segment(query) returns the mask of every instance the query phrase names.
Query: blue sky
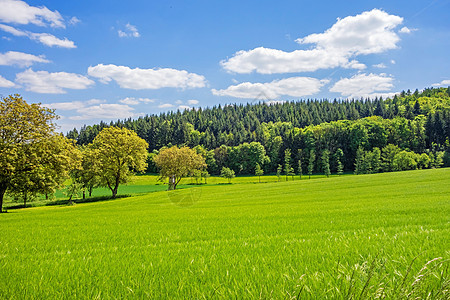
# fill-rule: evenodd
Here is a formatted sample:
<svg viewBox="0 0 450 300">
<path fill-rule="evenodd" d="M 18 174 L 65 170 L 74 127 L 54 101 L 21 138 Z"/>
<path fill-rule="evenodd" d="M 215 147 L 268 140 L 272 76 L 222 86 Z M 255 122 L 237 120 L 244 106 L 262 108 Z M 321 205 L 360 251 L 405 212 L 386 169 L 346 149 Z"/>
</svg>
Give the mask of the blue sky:
<svg viewBox="0 0 450 300">
<path fill-rule="evenodd" d="M 38 102 L 55 109 L 60 118 L 58 124 L 63 132 L 82 125 L 158 113 L 171 110 L 213 106 L 220 104 L 261 101 L 281 101 L 314 98 L 336 98 L 388 96 L 401 90 L 450 85 L 450 20 L 448 16 L 450 0 L 418 1 L 180 1 L 84 1 L 34 1 L 0 0 L 0 92 L 2 96 L 19 93 L 29 102 Z"/>
</svg>

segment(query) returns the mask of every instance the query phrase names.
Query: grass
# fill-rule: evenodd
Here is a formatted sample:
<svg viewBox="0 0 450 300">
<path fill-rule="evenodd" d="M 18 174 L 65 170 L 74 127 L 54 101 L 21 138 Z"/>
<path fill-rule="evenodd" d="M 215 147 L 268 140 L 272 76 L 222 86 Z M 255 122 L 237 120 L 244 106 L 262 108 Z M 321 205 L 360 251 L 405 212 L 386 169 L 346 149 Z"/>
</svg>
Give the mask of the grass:
<svg viewBox="0 0 450 300">
<path fill-rule="evenodd" d="M 384 298 L 391 299 L 420 298 L 449 299 L 450 217 L 450 168 L 394 173 L 336 177 L 274 183 L 270 176 L 264 178 L 267 183 L 255 184 L 256 177 L 235 178 L 232 185 L 221 185 L 226 180 L 209 178 L 208 185 L 171 192 L 161 191 L 145 192 L 153 177 L 141 176 L 130 187 L 142 186 L 142 194 L 113 201 L 88 203 L 71 206 L 51 206 L 11 211 L 0 216 L 0 299 L 31 299 L 54 298 L 62 299 L 161 298 L 294 298 L 337 299 Z"/>
</svg>

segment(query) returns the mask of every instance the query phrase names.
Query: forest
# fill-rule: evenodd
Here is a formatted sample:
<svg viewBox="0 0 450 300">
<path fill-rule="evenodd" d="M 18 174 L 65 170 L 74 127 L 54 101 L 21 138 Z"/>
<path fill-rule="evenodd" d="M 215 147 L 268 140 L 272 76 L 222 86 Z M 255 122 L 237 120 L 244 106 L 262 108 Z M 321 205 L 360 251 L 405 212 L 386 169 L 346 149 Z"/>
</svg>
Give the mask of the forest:
<svg viewBox="0 0 450 300">
<path fill-rule="evenodd" d="M 99 132 L 104 128 L 115 126 L 132 130 L 149 144 L 148 172 L 157 172 L 153 159 L 160 149 L 174 145 L 194 148 L 205 158 L 210 174 L 219 174 L 223 167 L 229 167 L 238 174 L 255 174 L 256 164 L 260 165 L 266 174 L 280 172 L 281 167 L 285 173 L 305 174 L 315 172 L 326 172 L 327 165 L 331 172 L 350 171 L 358 174 L 364 173 L 450 166 L 450 87 L 446 88 L 427 88 L 422 91 L 403 91 L 392 98 L 383 99 L 321 100 L 285 101 L 273 104 L 260 103 L 237 104 L 164 113 L 157 115 L 148 115 L 134 120 L 130 119 L 82 127 L 79 131 L 75 129 L 67 133 L 67 137 L 76 140 L 78 145 L 86 145 L 92 142 Z"/>
</svg>

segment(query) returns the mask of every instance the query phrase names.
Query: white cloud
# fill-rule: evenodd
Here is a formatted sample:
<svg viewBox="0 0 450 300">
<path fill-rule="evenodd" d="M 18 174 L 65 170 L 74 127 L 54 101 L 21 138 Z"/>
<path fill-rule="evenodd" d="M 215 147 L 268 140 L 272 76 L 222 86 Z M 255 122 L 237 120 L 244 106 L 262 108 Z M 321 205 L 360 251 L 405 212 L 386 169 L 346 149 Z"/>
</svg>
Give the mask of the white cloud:
<svg viewBox="0 0 450 300">
<path fill-rule="evenodd" d="M 189 100 L 186 102 L 190 105 L 196 105 L 200 102 L 198 100 L 192 99 L 190 100 Z"/>
<path fill-rule="evenodd" d="M 36 72 L 31 69 L 25 71 L 16 75 L 16 82 L 24 85 L 26 90 L 38 93 L 48 93 L 57 94 L 66 93 L 65 89 L 85 89 L 94 84 L 94 82 L 86 77 L 78 74 L 62 72 L 50 73 L 46 71 L 38 71 Z"/>
<path fill-rule="evenodd" d="M 45 26 L 49 25 L 52 27 L 65 27 L 62 17 L 58 11 L 50 11 L 47 7 L 43 6 L 40 7 L 30 6 L 23 1 L 15 0 L 0 0 L 0 21 L 6 23 L 10 23 L 26 25 L 31 23 L 32 24 L 40 26 Z"/>
<path fill-rule="evenodd" d="M 5 53 L 4 54 L 0 53 L 0 65 L 8 65 L 6 66 L 16 65 L 22 67 L 28 67 L 32 65 L 34 63 L 49 63 L 50 61 L 46 59 L 44 55 L 37 56 L 30 54 L 19 52 L 13 51 L 9 51 Z"/>
<path fill-rule="evenodd" d="M 254 83 L 246 82 L 236 85 L 230 86 L 226 89 L 221 90 L 211 89 L 212 93 L 217 96 L 227 96 L 239 98 L 258 98 L 262 95 L 264 95 L 264 100 L 273 99 L 283 96 L 302 97 L 302 96 L 311 95 L 319 92 L 321 87 L 329 81 L 325 80 L 320 80 L 308 77 L 293 77 L 288 79 L 277 80 L 267 83 Z"/>
<path fill-rule="evenodd" d="M 261 47 L 246 51 L 239 51 L 230 59 L 221 61 L 222 67 L 229 71 L 239 73 L 249 73 L 254 72 L 265 74 L 299 72 L 307 72 L 337 67 L 364 69 L 365 65 L 351 58 L 356 56 L 384 52 L 388 50 L 397 48 L 397 44 L 400 39 L 394 30 L 404 19 L 394 15 L 390 15 L 383 11 L 375 9 L 355 16 L 351 16 L 338 20 L 334 25 L 323 33 L 310 35 L 296 40 L 299 44 L 313 44 L 314 48 L 307 50 L 296 50 L 292 52 L 287 52 L 280 50 Z"/>
<path fill-rule="evenodd" d="M 159 105 L 158 104 L 158 108 L 170 108 L 175 106 L 169 103 L 163 103 Z"/>
<path fill-rule="evenodd" d="M 75 110 L 81 108 L 85 106 L 85 103 L 80 101 L 73 101 L 71 102 L 61 102 L 57 103 L 43 104 L 43 106 L 53 109 L 58 110 L 66 111 Z"/>
<path fill-rule="evenodd" d="M 133 37 L 137 38 L 141 36 L 140 35 L 136 27 L 137 26 L 132 25 L 128 23 L 125 27 L 126 28 L 125 31 L 119 30 L 118 29 L 118 33 L 119 37 Z"/>
<path fill-rule="evenodd" d="M 126 118 L 140 116 L 141 114 L 134 113 L 134 108 L 127 105 L 119 104 L 98 104 L 100 105 L 82 107 L 76 110 L 79 115 L 77 116 L 69 117 L 69 119 L 74 120 L 79 120 L 100 119 L 105 120 L 105 119 L 109 120 L 114 119 L 124 119 Z"/>
<path fill-rule="evenodd" d="M 74 17 L 71 18 L 68 22 L 69 24 L 73 26 L 81 22 L 81 20 L 74 16 Z"/>
<path fill-rule="evenodd" d="M 378 74 L 380 75 L 369 73 L 371 74 L 359 74 L 354 76 L 350 78 L 345 78 L 341 79 L 334 84 L 330 89 L 331 92 L 339 92 L 342 96 L 350 98 L 368 97 L 370 98 L 379 95 L 384 95 L 379 92 L 385 92 L 391 90 L 393 87 L 393 78 L 389 77 L 385 74 Z M 391 95 L 385 93 L 384 96 Z"/>
<path fill-rule="evenodd" d="M 206 80 L 203 76 L 193 73 L 189 73 L 184 70 L 179 70 L 167 68 L 157 69 L 142 69 L 138 68 L 132 69 L 126 66 L 117 66 L 112 64 L 106 65 L 100 64 L 93 67 L 91 65 L 88 69 L 88 74 L 93 77 L 99 78 L 100 81 L 104 83 L 108 83 L 113 80 L 117 82 L 120 87 L 124 88 L 137 90 L 146 89 L 157 89 L 169 87 L 178 88 L 200 88 L 206 86 Z"/>
<path fill-rule="evenodd" d="M 412 29 L 405 26 L 406 27 L 402 27 L 399 31 L 399 33 L 410 34 L 412 32 L 417 31 L 417 29 L 413 28 Z"/>
<path fill-rule="evenodd" d="M 14 82 L 12 82 L 6 79 L 0 75 L 0 87 L 9 88 L 15 87 L 15 86 Z"/>
<path fill-rule="evenodd" d="M 396 61 L 395 60 L 391 60 L 390 63 L 392 64 L 396 64 Z"/>
<path fill-rule="evenodd" d="M 147 98 L 142 98 L 126 97 L 126 98 L 119 100 L 119 102 L 124 104 L 131 105 L 137 105 L 141 103 L 151 103 L 155 102 L 155 100 Z"/>
<path fill-rule="evenodd" d="M 179 105 L 178 108 L 180 110 L 188 110 L 192 109 L 192 107 L 184 105 Z"/>
<path fill-rule="evenodd" d="M 39 42 L 47 46 L 51 47 L 55 46 L 65 48 L 76 48 L 74 42 L 67 39 L 68 38 L 60 39 L 53 35 L 46 33 L 34 33 L 27 31 L 23 31 L 7 25 L 0 24 L 0 29 L 11 34 L 15 36 L 23 36 Z"/>
<path fill-rule="evenodd" d="M 372 66 L 376 68 L 382 68 L 380 69 L 387 68 L 387 66 L 383 63 L 379 63 L 381 64 L 376 64 Z"/>
<path fill-rule="evenodd" d="M 450 86 L 450 79 L 446 79 L 448 80 L 443 80 L 439 83 L 435 83 L 431 85 L 433 86 L 437 86 L 435 87 L 442 86 Z"/>
<path fill-rule="evenodd" d="M 175 103 L 177 104 L 181 104 L 184 102 L 181 100 L 176 100 Z"/>
</svg>

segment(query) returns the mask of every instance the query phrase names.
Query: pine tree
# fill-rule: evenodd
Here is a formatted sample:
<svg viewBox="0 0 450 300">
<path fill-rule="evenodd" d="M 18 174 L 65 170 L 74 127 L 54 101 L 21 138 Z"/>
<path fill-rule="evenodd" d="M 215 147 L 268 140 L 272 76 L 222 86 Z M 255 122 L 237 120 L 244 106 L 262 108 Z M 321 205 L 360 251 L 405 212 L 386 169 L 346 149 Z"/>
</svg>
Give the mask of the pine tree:
<svg viewBox="0 0 450 300">
<path fill-rule="evenodd" d="M 336 159 L 337 174 L 339 175 L 339 176 L 343 174 L 343 167 L 342 160 L 344 156 L 342 149 L 338 148 L 335 155 Z"/>
</svg>

